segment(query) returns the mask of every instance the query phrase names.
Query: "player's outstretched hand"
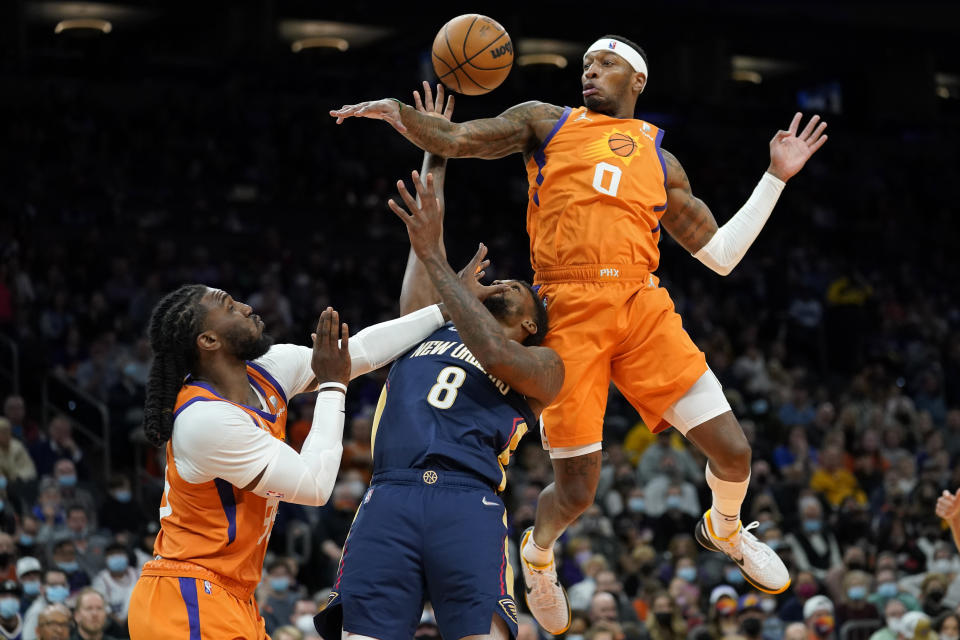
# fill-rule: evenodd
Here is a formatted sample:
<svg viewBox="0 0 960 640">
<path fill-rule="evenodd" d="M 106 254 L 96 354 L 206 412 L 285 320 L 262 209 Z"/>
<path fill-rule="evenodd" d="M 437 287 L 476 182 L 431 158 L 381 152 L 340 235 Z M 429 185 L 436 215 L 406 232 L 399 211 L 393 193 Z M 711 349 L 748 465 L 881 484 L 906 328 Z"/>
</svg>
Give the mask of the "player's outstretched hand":
<svg viewBox="0 0 960 640">
<path fill-rule="evenodd" d="M 311 367 L 319 382 L 338 382 L 345 385 L 350 382 L 351 366 L 351 360 L 349 352 L 349 329 L 346 323 L 340 323 L 338 312 L 331 307 L 327 307 L 322 313 L 318 321 L 316 332 L 311 335 L 313 347 Z"/>
<path fill-rule="evenodd" d="M 481 281 L 485 275 L 485 270 L 490 266 L 490 260 L 486 259 L 488 248 L 481 242 L 477 251 L 470 261 L 458 274 L 461 284 L 481 302 L 493 295 L 509 290 L 509 285 L 501 284 L 484 285 Z"/>
<path fill-rule="evenodd" d="M 434 186 L 434 177 L 432 173 L 427 175 L 426 184 L 422 182 L 418 171 L 413 171 L 412 176 L 418 198 L 416 199 L 410 194 L 402 180 L 397 181 L 397 189 L 407 208 L 406 210 L 392 199 L 388 200 L 388 206 L 406 224 L 412 248 L 422 261 L 429 256 L 443 256 L 442 243 L 442 225 L 443 219 Z"/>
<path fill-rule="evenodd" d="M 936 505 L 936 515 L 941 518 L 946 520 L 950 520 L 956 517 L 960 512 L 960 499 L 957 494 L 952 494 L 948 491 L 944 490 L 938 499 Z"/>
<path fill-rule="evenodd" d="M 328 113 L 337 119 L 336 123 L 341 124 L 347 117 L 360 117 L 384 120 L 401 133 L 406 132 L 406 128 L 403 124 L 400 117 L 401 105 L 396 99 L 383 99 L 374 101 L 368 101 L 353 105 L 345 105 L 337 110 L 332 110 Z"/>
<path fill-rule="evenodd" d="M 452 119 L 454 104 L 454 98 L 453 94 L 449 95 L 446 102 L 446 106 L 444 106 L 444 87 L 442 83 L 438 83 L 436 91 L 436 99 L 434 100 L 431 87 L 429 81 L 423 81 L 423 100 L 419 91 L 413 91 L 415 109 L 427 116 L 442 118 L 448 121 Z"/>
<path fill-rule="evenodd" d="M 799 134 L 797 132 L 803 116 L 799 111 L 794 117 L 788 129 L 778 131 L 770 142 L 770 155 L 771 161 L 767 172 L 782 180 L 786 181 L 800 171 L 811 156 L 827 141 L 827 136 L 823 132 L 827 126 L 827 122 L 820 122 L 820 115 L 814 115 Z"/>
</svg>

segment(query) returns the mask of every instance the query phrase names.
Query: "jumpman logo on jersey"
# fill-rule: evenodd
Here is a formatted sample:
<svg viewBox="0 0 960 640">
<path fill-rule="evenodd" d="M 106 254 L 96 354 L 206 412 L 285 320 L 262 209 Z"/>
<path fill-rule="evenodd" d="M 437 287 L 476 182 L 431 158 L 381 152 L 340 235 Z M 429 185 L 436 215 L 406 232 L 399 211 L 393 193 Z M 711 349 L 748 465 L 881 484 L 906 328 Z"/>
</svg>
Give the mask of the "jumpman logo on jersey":
<svg viewBox="0 0 960 640">
<path fill-rule="evenodd" d="M 591 118 L 587 117 L 586 113 L 588 112 L 584 111 L 573 121 L 576 122 L 582 120 L 586 120 L 592 122 Z"/>
</svg>

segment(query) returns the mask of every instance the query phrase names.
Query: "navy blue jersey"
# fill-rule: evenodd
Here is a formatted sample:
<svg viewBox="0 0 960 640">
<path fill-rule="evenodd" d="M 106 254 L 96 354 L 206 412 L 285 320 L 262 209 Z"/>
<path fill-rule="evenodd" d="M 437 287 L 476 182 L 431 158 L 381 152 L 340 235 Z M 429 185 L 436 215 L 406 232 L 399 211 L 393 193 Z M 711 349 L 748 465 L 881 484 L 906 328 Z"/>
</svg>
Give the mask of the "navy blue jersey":
<svg viewBox="0 0 960 640">
<path fill-rule="evenodd" d="M 468 472 L 480 476 L 502 492 L 506 485 L 505 468 L 521 437 L 537 419 L 523 395 L 511 389 L 509 385 L 486 372 L 464 344 L 452 323 L 448 323 L 396 361 L 389 375 L 377 406 L 372 433 L 374 473 L 401 469 L 434 468 Z"/>
</svg>

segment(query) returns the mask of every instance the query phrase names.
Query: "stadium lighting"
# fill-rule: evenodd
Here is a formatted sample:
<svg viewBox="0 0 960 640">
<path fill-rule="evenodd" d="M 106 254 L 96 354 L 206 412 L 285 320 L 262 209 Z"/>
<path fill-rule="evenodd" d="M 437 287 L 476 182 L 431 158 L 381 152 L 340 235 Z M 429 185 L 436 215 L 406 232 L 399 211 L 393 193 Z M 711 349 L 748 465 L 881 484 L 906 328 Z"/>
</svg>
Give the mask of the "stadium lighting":
<svg viewBox="0 0 960 640">
<path fill-rule="evenodd" d="M 763 77 L 759 72 L 750 70 L 734 70 L 731 76 L 733 80 L 740 82 L 746 82 L 754 84 L 761 84 Z"/>
<path fill-rule="evenodd" d="M 72 30 L 81 30 L 98 31 L 105 35 L 112 31 L 113 26 L 110 21 L 99 18 L 75 18 L 62 20 L 57 23 L 54 29 L 55 34 L 60 34 Z"/>
<path fill-rule="evenodd" d="M 349 43 L 346 39 L 337 37 L 309 37 L 296 40 L 291 43 L 291 49 L 294 53 L 298 53 L 306 49 L 317 48 L 332 48 L 342 52 L 347 51 L 349 47 Z"/>
<path fill-rule="evenodd" d="M 540 64 L 552 65 L 562 69 L 567 67 L 568 63 L 566 58 L 560 54 L 542 53 L 536 53 L 534 54 L 520 55 L 517 60 L 518 66 L 524 66 Z"/>
</svg>

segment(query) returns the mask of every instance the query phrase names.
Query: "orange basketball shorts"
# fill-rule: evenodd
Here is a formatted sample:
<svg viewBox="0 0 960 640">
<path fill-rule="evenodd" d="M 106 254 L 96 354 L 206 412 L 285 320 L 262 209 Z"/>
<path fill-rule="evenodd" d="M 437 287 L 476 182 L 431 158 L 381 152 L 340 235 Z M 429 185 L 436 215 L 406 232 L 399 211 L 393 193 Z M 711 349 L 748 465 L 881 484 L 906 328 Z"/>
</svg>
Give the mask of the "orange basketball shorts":
<svg viewBox="0 0 960 640">
<path fill-rule="evenodd" d="M 144 575 L 139 578 L 131 596 L 128 621 L 131 640 L 167 640 L 171 639 L 198 640 L 210 638 L 220 640 L 269 640 L 254 597 L 243 602 L 220 586 L 200 578 Z"/>
<path fill-rule="evenodd" d="M 609 386 L 611 380 L 635 408 L 652 431 L 657 433 L 670 426 L 662 420 L 663 413 L 687 391 L 707 370 L 705 357 L 683 328 L 681 320 L 667 291 L 659 286 L 656 276 L 626 268 L 613 270 L 618 275 L 584 280 L 585 270 L 554 268 L 545 273 L 538 272 L 539 294 L 547 306 L 550 328 L 543 344 L 556 350 L 565 363 L 565 381 L 558 398 L 541 414 L 549 447 L 579 447 L 602 441 L 602 427 Z"/>
</svg>

